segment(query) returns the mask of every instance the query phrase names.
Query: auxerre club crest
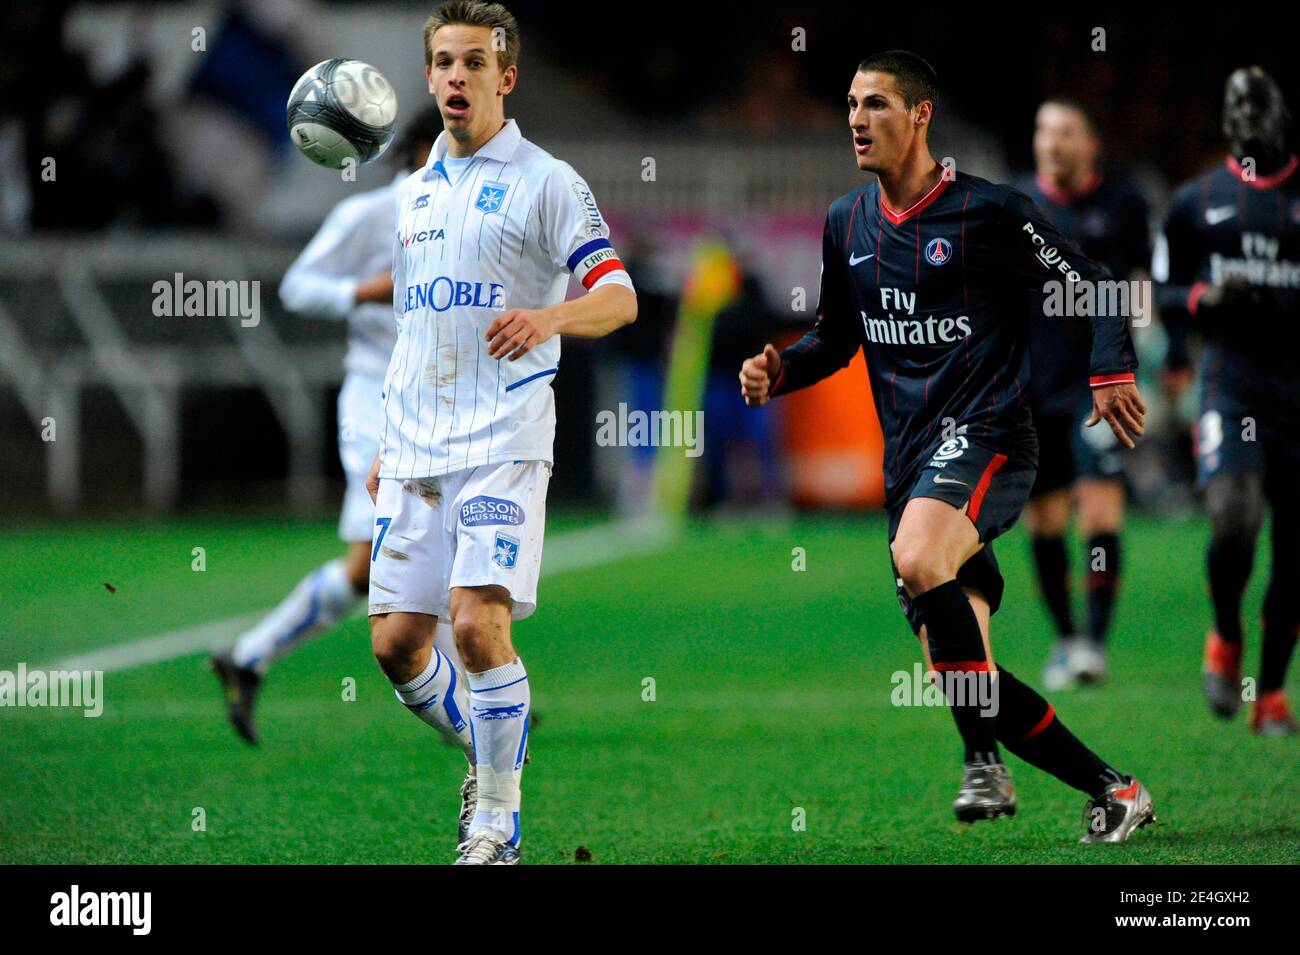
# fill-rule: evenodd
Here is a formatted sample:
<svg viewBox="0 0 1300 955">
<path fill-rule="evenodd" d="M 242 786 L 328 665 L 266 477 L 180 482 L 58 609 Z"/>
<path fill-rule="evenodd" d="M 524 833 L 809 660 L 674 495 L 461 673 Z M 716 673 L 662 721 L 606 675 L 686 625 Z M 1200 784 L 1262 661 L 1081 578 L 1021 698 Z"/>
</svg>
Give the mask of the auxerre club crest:
<svg viewBox="0 0 1300 955">
<path fill-rule="evenodd" d="M 941 266 L 949 260 L 952 251 L 950 242 L 940 236 L 929 241 L 925 249 L 925 258 L 930 265 Z"/>
<path fill-rule="evenodd" d="M 484 184 L 475 203 L 475 208 L 487 215 L 501 210 L 503 201 L 508 188 L 506 184 L 488 182 Z"/>
<path fill-rule="evenodd" d="M 519 552 L 520 540 L 503 533 L 497 533 L 495 541 L 494 553 L 492 559 L 497 565 L 506 570 L 513 570 L 516 565 Z"/>
</svg>

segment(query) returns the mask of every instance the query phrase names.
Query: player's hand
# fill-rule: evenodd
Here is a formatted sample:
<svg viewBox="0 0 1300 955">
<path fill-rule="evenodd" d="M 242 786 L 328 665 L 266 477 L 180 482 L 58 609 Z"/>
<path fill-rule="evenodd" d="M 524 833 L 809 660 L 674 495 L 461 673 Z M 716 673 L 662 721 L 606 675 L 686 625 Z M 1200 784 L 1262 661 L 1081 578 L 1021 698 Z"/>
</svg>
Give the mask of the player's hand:
<svg viewBox="0 0 1300 955">
<path fill-rule="evenodd" d="M 780 353 L 770 344 L 766 344 L 762 353 L 746 360 L 743 364 L 739 375 L 741 391 L 748 406 L 757 407 L 764 405 L 769 399 L 769 389 L 780 373 L 781 365 Z"/>
<path fill-rule="evenodd" d="M 498 315 L 488 327 L 485 338 L 489 343 L 488 352 L 491 357 L 499 359 L 508 356 L 512 362 L 549 339 L 556 329 L 546 310 L 512 309 Z"/>
<path fill-rule="evenodd" d="M 1197 304 L 1198 314 L 1202 309 L 1208 312 L 1226 311 L 1231 312 L 1238 312 L 1260 307 L 1263 303 L 1263 296 L 1260 290 L 1240 277 L 1235 277 L 1220 285 L 1209 285 L 1202 294 Z"/>
<path fill-rule="evenodd" d="M 1147 408 L 1135 384 L 1126 383 L 1092 388 L 1093 410 L 1085 426 L 1091 427 L 1105 419 L 1117 438 L 1129 449 L 1135 448 L 1135 442 L 1128 432 L 1140 437 L 1144 432 L 1144 420 Z"/>
<path fill-rule="evenodd" d="M 377 503 L 377 495 L 379 484 L 380 456 L 377 453 L 371 467 L 365 483 L 366 488 L 371 498 L 373 503 Z"/>
</svg>

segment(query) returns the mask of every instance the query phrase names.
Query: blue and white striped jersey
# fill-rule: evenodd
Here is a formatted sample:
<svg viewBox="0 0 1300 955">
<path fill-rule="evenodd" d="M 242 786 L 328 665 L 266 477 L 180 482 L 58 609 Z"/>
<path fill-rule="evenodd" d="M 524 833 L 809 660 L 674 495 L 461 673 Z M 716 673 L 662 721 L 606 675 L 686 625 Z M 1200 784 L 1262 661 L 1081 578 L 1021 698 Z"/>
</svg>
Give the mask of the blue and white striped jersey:
<svg viewBox="0 0 1300 955">
<path fill-rule="evenodd" d="M 552 460 L 555 414 L 550 378 L 558 371 L 560 343 L 558 334 L 513 362 L 488 356 L 484 332 L 497 315 L 511 308 L 542 308 L 563 302 L 570 272 L 589 290 L 606 283 L 632 285 L 608 238 L 610 232 L 584 180 L 569 166 L 523 138 L 512 119 L 451 179 L 443 163 L 449 145 L 444 131 L 435 142 L 426 167 L 404 180 L 397 190 L 397 228 L 393 253 L 394 309 L 399 332 L 386 377 L 383 398 L 386 420 L 381 442 L 381 478 L 431 477 L 507 460 Z"/>
</svg>

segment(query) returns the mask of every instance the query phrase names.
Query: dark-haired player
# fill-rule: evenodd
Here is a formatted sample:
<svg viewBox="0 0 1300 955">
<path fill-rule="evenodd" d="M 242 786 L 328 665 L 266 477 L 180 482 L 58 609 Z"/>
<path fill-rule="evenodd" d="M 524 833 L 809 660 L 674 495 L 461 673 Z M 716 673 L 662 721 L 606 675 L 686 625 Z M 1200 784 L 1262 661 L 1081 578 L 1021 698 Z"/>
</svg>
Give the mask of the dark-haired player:
<svg viewBox="0 0 1300 955">
<path fill-rule="evenodd" d="M 816 327 L 781 354 L 771 344 L 741 367 L 742 391 L 750 405 L 812 384 L 842 368 L 862 348 L 883 433 L 890 546 L 900 602 L 921 643 L 928 667 L 944 685 L 964 747 L 964 777 L 953 809 L 963 822 L 1014 814 L 1017 800 L 998 744 L 1088 795 L 1086 842 L 1119 842 L 1153 818 L 1151 798 L 1140 782 L 1115 770 L 1068 732 L 1045 699 L 993 662 L 987 623 L 1002 599 L 1003 581 L 989 543 L 1016 522 L 1035 476 L 1037 444 L 1028 408 L 1027 304 L 1050 280 L 1068 285 L 1105 278 L 1106 273 L 1064 238 L 1022 192 L 941 166 L 927 146 L 938 82 L 928 62 L 907 51 L 875 54 L 861 63 L 848 91 L 848 116 L 858 166 L 879 178 L 831 203 L 824 230 L 821 290 Z M 1135 359 L 1123 319 L 1093 317 L 1090 376 L 1095 409 L 1089 423 L 1105 420 L 1126 447 L 1143 431 L 1144 405 L 1134 383 Z M 982 683 L 991 694 L 953 692 Z"/>
<path fill-rule="evenodd" d="M 1206 640 L 1204 690 L 1212 711 L 1227 719 L 1241 706 L 1242 598 L 1250 573 L 1266 503 L 1272 511 L 1271 574 L 1262 610 L 1263 642 L 1259 682 L 1251 717 L 1252 730 L 1263 735 L 1294 735 L 1298 728 L 1282 688 L 1300 624 L 1300 505 L 1296 483 L 1300 470 L 1300 380 L 1295 365 L 1300 343 L 1300 181 L 1297 158 L 1285 145 L 1290 116 L 1277 83 L 1258 66 L 1234 70 L 1226 84 L 1222 127 L 1232 150 L 1223 164 L 1179 187 L 1172 201 L 1153 269 L 1157 282 L 1157 304 L 1165 321 L 1187 321 L 1202 334 L 1201 405 L 1196 437 L 1198 474 L 1213 528 L 1206 561 L 1215 622 Z"/>
<path fill-rule="evenodd" d="M 1125 510 L 1123 450 L 1109 429 L 1084 427 L 1092 411 L 1088 374 L 1090 347 L 1088 324 L 1074 320 L 1029 322 L 1030 369 L 1029 398 L 1039 442 L 1038 470 L 1025 512 L 1039 586 L 1059 634 L 1044 673 L 1044 687 L 1050 691 L 1104 679 L 1106 671 L 1105 644 L 1119 585 L 1122 562 L 1120 534 Z M 1126 178 L 1099 169 L 1100 139 L 1084 107 L 1072 101 L 1052 98 L 1037 110 L 1033 141 L 1036 175 L 1017 184 L 1087 257 L 1106 266 L 1116 279 L 1126 280 L 1150 260 L 1148 206 L 1135 185 Z M 1070 568 L 1065 541 L 1073 502 L 1085 548 L 1086 628 L 1081 636 L 1076 629 L 1071 604 Z"/>
</svg>

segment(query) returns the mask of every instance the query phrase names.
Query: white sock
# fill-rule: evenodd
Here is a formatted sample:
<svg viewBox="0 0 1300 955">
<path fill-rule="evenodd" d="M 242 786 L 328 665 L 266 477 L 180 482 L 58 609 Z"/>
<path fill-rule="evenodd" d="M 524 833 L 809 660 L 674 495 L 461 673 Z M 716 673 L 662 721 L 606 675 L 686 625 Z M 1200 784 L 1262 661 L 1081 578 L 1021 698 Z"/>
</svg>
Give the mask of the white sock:
<svg viewBox="0 0 1300 955">
<path fill-rule="evenodd" d="M 467 673 L 471 697 L 471 725 L 478 783 L 477 811 L 470 827 L 471 832 L 489 828 L 501 832 L 513 846 L 519 843 L 520 780 L 526 751 L 530 704 L 529 685 L 524 665 L 517 659 L 511 663 L 480 673 Z"/>
<path fill-rule="evenodd" d="M 285 655 L 315 636 L 332 628 L 364 595 L 356 592 L 347 576 L 343 559 L 338 559 L 322 565 L 302 580 L 279 605 L 257 624 L 238 639 L 232 651 L 234 662 L 241 667 L 251 667 L 264 674 L 273 661 Z"/>
<path fill-rule="evenodd" d="M 464 675 L 466 670 L 458 648 L 454 639 L 453 630 L 449 618 L 440 617 L 436 626 L 434 640 L 434 645 L 442 654 L 453 662 L 458 673 Z"/>
<path fill-rule="evenodd" d="M 447 740 L 460 748 L 472 760 L 472 741 L 468 717 L 470 702 L 465 679 L 452 662 L 434 646 L 429 661 L 421 673 L 407 683 L 393 683 L 397 698 L 413 713 L 424 722 L 433 727 Z"/>
</svg>

